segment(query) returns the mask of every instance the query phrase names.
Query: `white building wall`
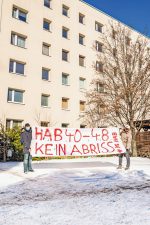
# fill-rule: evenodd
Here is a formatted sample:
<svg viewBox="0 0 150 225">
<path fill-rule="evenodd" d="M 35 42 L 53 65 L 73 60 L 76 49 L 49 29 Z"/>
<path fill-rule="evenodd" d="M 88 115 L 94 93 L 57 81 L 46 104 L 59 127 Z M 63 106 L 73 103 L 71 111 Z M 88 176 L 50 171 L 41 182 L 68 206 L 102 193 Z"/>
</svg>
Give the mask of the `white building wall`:
<svg viewBox="0 0 150 225">
<path fill-rule="evenodd" d="M 96 53 L 92 48 L 94 41 L 99 39 L 102 34 L 96 31 L 95 30 L 95 21 L 103 23 L 105 32 L 105 26 L 112 18 L 81 1 L 77 0 L 52 0 L 52 10 L 44 6 L 44 0 L 8 0 L 0 0 L 1 12 L 0 51 L 0 119 L 6 122 L 6 119 L 10 119 L 23 120 L 23 123 L 29 122 L 32 125 L 37 125 L 39 121 L 51 121 L 51 126 L 61 126 L 62 123 L 68 123 L 70 127 L 80 127 L 81 122 L 79 119 L 79 100 L 86 100 L 83 92 L 80 91 L 79 86 L 79 77 L 82 77 L 86 79 L 86 86 L 89 90 L 90 83 L 94 75 L 93 64 L 96 60 Z M 24 104 L 8 103 L 7 101 L 8 88 L 12 88 L 24 90 Z M 25 71 L 25 75 L 23 76 L 9 73 L 9 62 L 10 58 L 20 61 L 26 62 Z M 25 49 L 10 44 L 11 30 L 27 36 L 26 47 Z M 27 23 L 23 22 L 12 17 L 12 8 L 13 4 L 28 11 Z M 51 68 L 51 76 L 50 81 L 43 81 L 41 77 L 42 67 Z M 41 93 L 50 95 L 50 103 L 49 107 L 41 107 Z M 49 57 L 42 54 L 42 42 L 49 43 L 51 46 L 51 53 Z M 52 21 L 52 32 L 50 32 L 43 30 L 43 18 L 45 18 Z M 66 97 L 70 99 L 70 105 L 69 110 L 61 110 L 61 101 L 62 97 Z M 68 86 L 62 85 L 62 72 L 70 74 L 70 81 Z M 69 62 L 62 61 L 62 49 L 69 50 Z M 62 26 L 69 28 L 69 39 L 62 38 Z M 86 67 L 79 67 L 79 55 L 82 55 L 86 57 Z M 69 17 L 62 16 L 62 4 L 63 4 L 69 7 Z M 80 45 L 78 39 L 79 33 L 85 35 L 85 46 Z M 85 25 L 79 23 L 79 13 L 85 14 Z"/>
</svg>

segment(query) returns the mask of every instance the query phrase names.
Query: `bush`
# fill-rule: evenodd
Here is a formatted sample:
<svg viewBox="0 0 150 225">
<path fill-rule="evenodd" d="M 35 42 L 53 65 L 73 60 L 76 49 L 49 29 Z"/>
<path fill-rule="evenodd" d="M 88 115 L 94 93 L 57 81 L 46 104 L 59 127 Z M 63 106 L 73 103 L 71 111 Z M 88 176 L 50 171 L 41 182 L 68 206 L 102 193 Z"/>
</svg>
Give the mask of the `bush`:
<svg viewBox="0 0 150 225">
<path fill-rule="evenodd" d="M 6 131 L 1 132 L 1 135 L 4 141 L 7 140 L 7 144 L 6 147 L 7 145 L 6 154 L 7 154 L 8 149 L 12 149 L 12 158 L 11 156 L 10 160 L 15 160 L 19 161 L 23 159 L 23 148 L 20 142 L 20 137 L 21 131 L 20 127 L 13 127 L 15 128 L 4 130 Z"/>
</svg>

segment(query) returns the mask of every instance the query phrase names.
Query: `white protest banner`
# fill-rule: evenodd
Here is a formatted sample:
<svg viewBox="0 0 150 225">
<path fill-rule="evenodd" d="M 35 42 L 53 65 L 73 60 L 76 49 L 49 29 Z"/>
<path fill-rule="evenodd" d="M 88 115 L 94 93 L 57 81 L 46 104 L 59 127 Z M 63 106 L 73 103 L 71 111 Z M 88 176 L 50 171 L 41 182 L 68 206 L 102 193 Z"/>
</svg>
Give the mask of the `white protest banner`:
<svg viewBox="0 0 150 225">
<path fill-rule="evenodd" d="M 122 143 L 118 128 L 114 127 L 110 128 L 92 128 L 94 129 L 88 128 L 83 129 L 67 128 L 60 128 L 38 127 L 32 127 L 32 136 L 31 153 L 33 157 L 41 157 L 64 156 L 80 156 L 103 155 L 118 154 L 126 152 L 125 148 Z"/>
</svg>

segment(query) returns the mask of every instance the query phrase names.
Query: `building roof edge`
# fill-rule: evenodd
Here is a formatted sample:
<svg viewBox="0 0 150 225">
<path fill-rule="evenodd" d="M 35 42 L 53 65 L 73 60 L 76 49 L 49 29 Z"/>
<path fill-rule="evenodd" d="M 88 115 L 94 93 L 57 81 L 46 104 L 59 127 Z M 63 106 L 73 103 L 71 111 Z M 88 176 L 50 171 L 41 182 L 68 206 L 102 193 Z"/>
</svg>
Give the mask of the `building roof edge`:
<svg viewBox="0 0 150 225">
<path fill-rule="evenodd" d="M 83 0 L 78 0 L 81 2 L 96 10 L 105 15 L 109 17 L 114 20 L 115 20 L 120 23 L 124 25 L 130 29 L 136 32 L 141 35 L 150 40 L 150 37 L 147 36 L 142 33 L 134 28 L 128 25 L 121 21 L 106 13 L 92 5 L 88 3 Z"/>
</svg>

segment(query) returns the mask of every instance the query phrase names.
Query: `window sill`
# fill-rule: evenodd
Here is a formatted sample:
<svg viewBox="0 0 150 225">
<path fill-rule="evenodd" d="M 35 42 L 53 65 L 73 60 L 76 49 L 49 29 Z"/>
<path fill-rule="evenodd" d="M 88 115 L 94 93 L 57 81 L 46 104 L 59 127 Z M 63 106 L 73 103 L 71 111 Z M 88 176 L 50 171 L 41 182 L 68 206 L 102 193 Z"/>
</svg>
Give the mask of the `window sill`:
<svg viewBox="0 0 150 225">
<path fill-rule="evenodd" d="M 85 23 L 79 22 L 79 24 L 83 25 L 87 25 Z"/>
<path fill-rule="evenodd" d="M 48 9 L 53 10 L 52 7 L 49 7 L 44 5 L 44 7 Z"/>
<path fill-rule="evenodd" d="M 70 109 L 66 109 L 62 108 L 63 111 L 70 111 Z"/>
<path fill-rule="evenodd" d="M 28 49 L 26 47 L 22 47 L 11 43 L 11 45 L 22 49 Z"/>
<path fill-rule="evenodd" d="M 51 82 L 51 80 L 42 79 L 42 81 L 47 82 Z"/>
<path fill-rule="evenodd" d="M 80 92 L 86 92 L 88 90 L 85 88 L 80 88 Z"/>
<path fill-rule="evenodd" d="M 15 104 L 24 105 L 26 104 L 24 103 L 16 102 L 8 101 L 6 102 Z"/>
<path fill-rule="evenodd" d="M 103 32 L 96 30 L 95 31 L 102 34 L 103 34 Z"/>
<path fill-rule="evenodd" d="M 85 46 L 87 45 L 79 43 L 80 47 L 81 46 L 87 47 Z"/>
<path fill-rule="evenodd" d="M 66 40 L 70 40 L 70 38 L 64 37 L 62 35 L 62 38 Z"/>
<path fill-rule="evenodd" d="M 70 84 L 61 84 L 64 86 L 70 86 Z"/>
<path fill-rule="evenodd" d="M 100 74 L 104 74 L 104 72 L 102 71 L 95 70 L 97 71 L 95 72 L 99 74 L 100 72 Z"/>
<path fill-rule="evenodd" d="M 18 18 L 16 18 L 12 16 L 12 18 L 13 18 L 24 23 L 28 24 L 28 22 L 26 21 L 21 20 Z"/>
<path fill-rule="evenodd" d="M 64 17 L 69 18 L 70 18 L 70 16 L 62 14 Z"/>
<path fill-rule="evenodd" d="M 69 63 L 69 61 L 65 60 L 62 59 L 63 62 Z"/>
<path fill-rule="evenodd" d="M 18 73 L 12 72 L 8 72 L 11 74 L 23 77 L 27 77 L 27 75 Z"/>
<path fill-rule="evenodd" d="M 102 51 L 100 51 L 96 49 L 96 52 L 101 53 L 105 53 Z"/>
<path fill-rule="evenodd" d="M 84 66 L 78 65 L 82 68 L 86 68 L 86 66 Z"/>
<path fill-rule="evenodd" d="M 50 106 L 42 106 L 40 107 L 50 109 Z"/>
<path fill-rule="evenodd" d="M 51 55 L 47 55 L 42 53 L 42 55 L 49 57 L 53 57 Z"/>
<path fill-rule="evenodd" d="M 103 92 L 101 91 L 102 92 L 98 91 L 98 93 L 102 95 L 102 94 L 105 95 L 108 93 L 104 91 Z"/>
<path fill-rule="evenodd" d="M 43 30 L 48 32 L 51 33 L 53 32 L 50 30 L 48 30 L 43 28 Z"/>
<path fill-rule="evenodd" d="M 80 111 L 80 114 L 84 114 L 85 113 L 85 109 L 84 111 Z"/>
</svg>

